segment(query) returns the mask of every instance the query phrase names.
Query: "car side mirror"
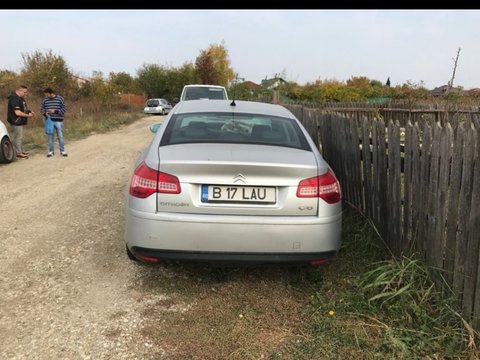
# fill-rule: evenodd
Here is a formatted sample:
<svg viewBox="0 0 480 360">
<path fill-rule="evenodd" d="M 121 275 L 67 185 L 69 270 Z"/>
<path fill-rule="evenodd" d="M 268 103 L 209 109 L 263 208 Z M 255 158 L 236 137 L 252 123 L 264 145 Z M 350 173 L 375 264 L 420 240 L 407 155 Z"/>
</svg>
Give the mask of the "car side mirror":
<svg viewBox="0 0 480 360">
<path fill-rule="evenodd" d="M 151 125 L 150 124 L 149 128 L 152 133 L 156 133 L 160 127 L 161 127 L 162 123 L 155 123 Z"/>
</svg>

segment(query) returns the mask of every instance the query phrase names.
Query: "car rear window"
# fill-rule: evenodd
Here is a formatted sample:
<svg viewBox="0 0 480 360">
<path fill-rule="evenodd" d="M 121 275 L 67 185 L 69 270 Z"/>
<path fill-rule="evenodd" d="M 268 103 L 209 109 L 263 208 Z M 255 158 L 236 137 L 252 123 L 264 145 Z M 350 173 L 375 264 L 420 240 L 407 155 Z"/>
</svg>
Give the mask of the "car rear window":
<svg viewBox="0 0 480 360">
<path fill-rule="evenodd" d="M 159 100 L 157 99 L 149 99 L 151 100 L 147 100 L 146 106 L 149 107 L 155 107 L 159 105 Z"/>
<path fill-rule="evenodd" d="M 303 133 L 295 120 L 293 119 L 254 114 L 208 113 L 190 113 L 177 115 L 171 119 L 166 129 L 161 141 L 160 146 L 187 143 L 237 143 L 282 146 L 296 148 L 306 150 L 311 150 Z"/>
<path fill-rule="evenodd" d="M 217 99 L 222 100 L 226 99 L 224 90 L 222 88 L 212 87 L 190 87 L 185 89 L 185 100 L 189 100 L 210 99 Z"/>
</svg>

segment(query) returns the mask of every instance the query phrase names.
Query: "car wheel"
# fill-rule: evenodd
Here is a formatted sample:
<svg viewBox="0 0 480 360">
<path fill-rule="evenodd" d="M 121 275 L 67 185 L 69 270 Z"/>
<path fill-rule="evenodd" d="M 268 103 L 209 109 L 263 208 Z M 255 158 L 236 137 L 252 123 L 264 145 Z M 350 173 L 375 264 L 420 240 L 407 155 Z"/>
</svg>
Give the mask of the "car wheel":
<svg viewBox="0 0 480 360">
<path fill-rule="evenodd" d="M 127 245 L 126 247 L 126 252 L 129 259 L 133 261 L 139 261 L 133 254 L 129 249 Z"/>
<path fill-rule="evenodd" d="M 10 140 L 6 135 L 1 141 L 0 146 L 0 162 L 5 163 L 9 163 L 13 161 L 15 154 L 15 153 L 12 142 Z"/>
</svg>

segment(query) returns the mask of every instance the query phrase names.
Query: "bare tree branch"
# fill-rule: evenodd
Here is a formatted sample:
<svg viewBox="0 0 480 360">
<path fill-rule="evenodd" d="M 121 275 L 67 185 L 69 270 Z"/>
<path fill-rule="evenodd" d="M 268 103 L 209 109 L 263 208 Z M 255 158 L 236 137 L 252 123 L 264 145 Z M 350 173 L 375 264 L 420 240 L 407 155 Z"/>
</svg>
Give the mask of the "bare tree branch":
<svg viewBox="0 0 480 360">
<path fill-rule="evenodd" d="M 446 91 L 447 95 L 453 87 L 453 84 L 455 76 L 456 70 L 458 63 L 459 56 L 461 49 L 460 47 L 459 47 L 455 58 L 452 58 L 454 62 L 454 66 L 452 75 L 451 79 L 448 84 L 447 93 Z"/>
</svg>

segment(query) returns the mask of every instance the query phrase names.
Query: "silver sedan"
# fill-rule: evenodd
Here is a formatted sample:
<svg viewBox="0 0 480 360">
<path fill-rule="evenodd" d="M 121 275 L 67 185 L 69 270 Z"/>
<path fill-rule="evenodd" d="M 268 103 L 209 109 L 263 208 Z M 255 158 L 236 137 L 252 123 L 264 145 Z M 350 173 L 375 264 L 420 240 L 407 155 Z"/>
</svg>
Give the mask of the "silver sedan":
<svg viewBox="0 0 480 360">
<path fill-rule="evenodd" d="M 163 260 L 193 260 L 228 263 L 302 263 L 319 264 L 331 258 L 340 249 L 342 210 L 340 185 L 332 170 L 322 157 L 306 130 L 290 111 L 279 105 L 241 101 L 210 101 L 195 100 L 178 103 L 156 132 L 152 141 L 136 162 L 130 184 L 126 213 L 126 228 L 125 237 L 127 253 L 130 259 L 153 263 Z"/>
</svg>

